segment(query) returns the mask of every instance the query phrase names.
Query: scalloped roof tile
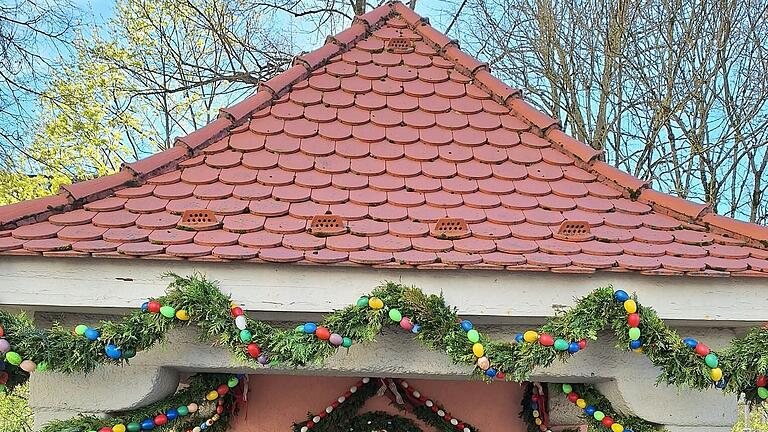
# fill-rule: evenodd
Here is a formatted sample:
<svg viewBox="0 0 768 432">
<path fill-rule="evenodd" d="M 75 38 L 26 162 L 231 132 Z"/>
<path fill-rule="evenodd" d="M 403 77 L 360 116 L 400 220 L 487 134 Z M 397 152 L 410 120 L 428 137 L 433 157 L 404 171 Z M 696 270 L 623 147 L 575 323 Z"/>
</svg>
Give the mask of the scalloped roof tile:
<svg viewBox="0 0 768 432">
<path fill-rule="evenodd" d="M 667 275 L 768 277 L 768 228 L 715 215 L 706 206 L 654 191 L 647 183 L 600 161 L 601 153 L 562 132 L 559 121 L 539 111 L 522 99 L 521 92 L 494 77 L 486 64 L 461 51 L 455 43 L 401 3 L 391 2 L 355 19 L 351 27 L 331 37 L 319 49 L 298 57 L 290 69 L 262 84 L 255 94 L 221 111 L 220 119 L 178 140 L 174 148 L 126 165 L 116 174 L 64 187 L 59 195 L 0 207 L 0 255 L 65 256 L 207 261 L 247 260 L 261 262 L 433 269 L 465 268 L 588 274 L 598 271 L 636 272 L 648 275 Z M 177 229 L 182 212 L 211 209 L 218 219 L 218 229 L 200 232 Z M 306 232 L 312 218 L 325 213 L 341 216 L 346 232 L 319 238 Z M 470 236 L 454 240 L 431 237 L 437 220 L 449 217 L 465 219 Z M 591 231 L 581 239 L 557 236 L 562 221 L 586 221 Z M 394 38 L 398 49 L 388 48 Z"/>
</svg>

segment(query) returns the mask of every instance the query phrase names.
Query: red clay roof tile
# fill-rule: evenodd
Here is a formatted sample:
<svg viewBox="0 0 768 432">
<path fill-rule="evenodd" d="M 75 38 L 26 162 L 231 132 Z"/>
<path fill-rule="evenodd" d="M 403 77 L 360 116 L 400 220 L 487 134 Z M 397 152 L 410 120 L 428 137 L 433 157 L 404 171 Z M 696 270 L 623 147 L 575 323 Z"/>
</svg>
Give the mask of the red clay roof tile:
<svg viewBox="0 0 768 432">
<path fill-rule="evenodd" d="M 404 5 L 395 2 L 373 10 L 319 49 L 298 58 L 292 68 L 264 84 L 264 88 L 237 105 L 221 110 L 222 118 L 185 137 L 173 149 L 126 166 L 116 175 L 64 187 L 61 195 L 0 208 L 0 254 L 58 256 L 141 257 L 152 259 L 208 261 L 241 260 L 390 268 L 449 269 L 455 268 L 578 273 L 634 271 L 649 275 L 768 276 L 768 229 L 711 214 L 707 207 L 652 191 L 646 183 L 598 160 L 602 153 L 560 131 L 558 121 L 526 104 L 517 91 L 490 75 L 484 64 L 470 57 Z M 350 233 L 320 238 L 306 232 L 309 219 L 326 213 L 341 217 Z M 213 210 L 220 226 L 210 231 L 187 231 L 176 229 L 184 210 Z M 456 240 L 433 238 L 430 230 L 439 219 L 456 216 L 469 224 L 469 236 Z M 585 221 L 592 231 L 586 241 L 553 236 L 562 221 Z M 391 52 L 386 46 L 392 38 L 401 37 L 414 43 L 410 53 Z"/>
</svg>

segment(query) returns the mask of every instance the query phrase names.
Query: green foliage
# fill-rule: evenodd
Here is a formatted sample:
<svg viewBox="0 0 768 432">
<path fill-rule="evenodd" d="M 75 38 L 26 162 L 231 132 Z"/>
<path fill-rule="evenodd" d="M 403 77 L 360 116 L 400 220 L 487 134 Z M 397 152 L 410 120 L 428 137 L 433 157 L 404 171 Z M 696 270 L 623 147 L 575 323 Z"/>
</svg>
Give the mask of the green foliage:
<svg viewBox="0 0 768 432">
<path fill-rule="evenodd" d="M 12 393 L 8 394 L 0 392 L 0 431 L 7 432 L 30 432 L 32 429 L 32 413 L 27 403 L 28 399 L 28 386 L 25 384 L 15 388 Z"/>
<path fill-rule="evenodd" d="M 10 343 L 24 358 L 47 363 L 49 369 L 64 372 L 87 372 L 104 363 L 128 363 L 127 359 L 111 360 L 103 352 L 105 343 L 113 343 L 124 350 L 142 351 L 161 341 L 172 327 L 194 325 L 199 329 L 201 338 L 229 348 L 241 360 L 250 362 L 245 344 L 238 339 L 239 332 L 230 314 L 231 299 L 219 290 L 216 284 L 198 275 L 187 277 L 168 275 L 172 279 L 166 295 L 157 299 L 161 304 L 188 310 L 191 321 L 168 319 L 159 314 L 135 312 L 117 322 L 102 321 L 100 342 L 92 342 L 56 324 L 49 330 L 36 329 L 28 317 L 0 311 L 0 323 L 5 329 Z M 444 352 L 456 363 L 474 366 L 477 376 L 488 379 L 476 365 L 470 342 L 459 325 L 456 310 L 446 304 L 442 296 L 428 295 L 416 288 L 390 282 L 373 289 L 372 295 L 382 299 L 386 307 L 379 310 L 352 305 L 327 315 L 320 324 L 335 332 L 361 342 L 373 341 L 384 325 L 398 325 L 388 318 L 388 309 L 396 308 L 422 326 L 417 338 L 427 347 Z M 660 370 L 659 381 L 699 389 L 711 388 L 713 384 L 704 361 L 682 342 L 678 334 L 664 325 L 651 307 L 639 306 L 644 354 Z M 577 300 L 573 307 L 548 319 L 539 331 L 571 340 L 586 339 L 595 340 L 602 329 L 612 329 L 619 349 L 627 350 L 629 343 L 627 316 L 621 303 L 614 301 L 612 288 L 600 288 Z M 724 391 L 745 395 L 749 404 L 759 403 L 754 383 L 757 375 L 765 373 L 768 366 L 768 329 L 756 328 L 718 353 L 727 386 Z M 337 349 L 327 342 L 294 329 L 282 330 L 264 322 L 247 318 L 247 326 L 254 335 L 253 339 L 274 363 L 296 366 L 321 363 Z M 481 334 L 481 340 L 493 367 L 506 374 L 506 379 L 526 381 L 535 367 L 545 368 L 557 360 L 565 361 L 573 355 L 534 343 L 514 343 L 491 340 Z M 17 368 L 9 368 L 10 376 L 9 389 L 28 380 L 28 374 Z"/>
</svg>

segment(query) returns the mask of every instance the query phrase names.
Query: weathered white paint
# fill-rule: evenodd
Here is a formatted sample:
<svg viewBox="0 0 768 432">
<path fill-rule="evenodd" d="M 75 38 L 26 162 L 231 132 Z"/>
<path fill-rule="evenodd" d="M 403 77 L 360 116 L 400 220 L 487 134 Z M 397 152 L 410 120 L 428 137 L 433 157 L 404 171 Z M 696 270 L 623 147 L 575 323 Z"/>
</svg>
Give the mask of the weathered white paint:
<svg viewBox="0 0 768 432">
<path fill-rule="evenodd" d="M 228 263 L 115 259 L 16 257 L 3 257 L 0 261 L 0 305 L 14 306 L 21 305 L 28 309 L 40 308 L 46 310 L 91 307 L 95 309 L 134 308 L 146 298 L 160 294 L 167 283 L 159 277 L 169 270 L 183 275 L 199 272 L 221 282 L 222 289 L 250 310 L 263 312 L 265 317 L 286 317 L 285 311 L 321 313 L 345 306 L 380 282 L 391 280 L 415 285 L 430 293 L 443 293 L 450 304 L 458 307 L 460 313 L 468 316 L 521 317 L 533 319 L 550 316 L 554 309 L 573 304 L 573 299 L 601 286 L 612 285 L 630 292 L 636 291 L 644 304 L 653 306 L 663 319 L 686 323 L 720 321 L 717 325 L 753 325 L 764 321 L 768 315 L 768 304 L 765 300 L 768 287 L 765 280 L 750 278 L 710 278 L 645 276 L 629 273 L 599 272 L 593 275 L 577 275 L 480 270 L 444 271 L 358 267 L 280 265 L 232 262 Z"/>
<path fill-rule="evenodd" d="M 224 349 L 199 342 L 194 328 L 174 329 L 167 342 L 137 356 L 128 368 L 105 367 L 88 376 L 77 375 L 64 377 L 52 374 L 35 374 L 31 389 L 34 396 L 30 402 L 36 413 L 41 413 L 36 425 L 54 418 L 67 418 L 79 410 L 96 414 L 143 405 L 171 394 L 178 383 L 177 372 L 208 371 L 228 371 L 232 372 L 348 376 L 386 376 L 410 378 L 449 379 L 472 379 L 470 367 L 454 365 L 445 355 L 425 349 L 413 336 L 394 328 L 387 329 L 376 343 L 353 346 L 349 351 L 341 350 L 321 367 L 317 365 L 304 368 L 262 367 L 241 364 Z M 642 356 L 614 349 L 614 341 L 605 336 L 565 364 L 558 363 L 545 370 L 536 370 L 533 379 L 548 382 L 593 382 L 608 395 L 617 408 L 640 415 L 650 421 L 670 425 L 719 427 L 733 423 L 736 412 L 736 398 L 724 396 L 714 390 L 704 392 L 672 389 L 653 386 L 658 371 Z M 521 326 L 485 326 L 483 332 L 494 338 L 510 340 Z M 708 338 L 702 339 L 715 348 L 725 343 L 734 335 L 730 330 L 707 331 Z M 554 420 L 573 424 L 572 418 L 557 415 Z M 695 328 L 682 331 L 693 336 L 705 329 Z M 60 388 L 67 388 L 66 396 L 61 393 Z M 559 407 L 552 412 L 560 413 Z"/>
</svg>

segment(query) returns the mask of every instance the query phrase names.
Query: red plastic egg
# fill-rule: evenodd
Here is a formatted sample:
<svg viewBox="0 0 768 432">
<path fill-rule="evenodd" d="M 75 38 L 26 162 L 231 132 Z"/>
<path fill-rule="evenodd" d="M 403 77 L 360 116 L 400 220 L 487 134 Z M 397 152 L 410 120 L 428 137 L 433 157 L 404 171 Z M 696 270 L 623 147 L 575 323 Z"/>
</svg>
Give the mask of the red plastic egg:
<svg viewBox="0 0 768 432">
<path fill-rule="evenodd" d="M 579 395 L 578 394 L 574 392 L 570 392 L 567 396 L 568 400 L 573 403 L 574 403 L 579 399 Z"/>
<path fill-rule="evenodd" d="M 443 418 L 446 422 L 450 422 L 450 421 L 452 418 L 452 416 L 448 413 L 447 412 Z"/>
<path fill-rule="evenodd" d="M 768 377 L 764 375 L 761 375 L 757 377 L 756 386 L 759 387 L 766 387 L 766 386 L 768 383 Z"/>
<path fill-rule="evenodd" d="M 458 423 L 456 426 L 457 429 L 462 430 L 466 427 L 465 426 L 463 423 Z"/>
<path fill-rule="evenodd" d="M 224 407 L 220 405 L 218 406 L 217 406 L 216 410 L 217 414 L 223 414 L 224 410 Z"/>
<path fill-rule="evenodd" d="M 702 343 L 698 343 L 695 348 L 695 352 L 699 355 L 701 356 L 705 356 L 709 354 L 710 350 L 707 345 L 706 345 Z"/>
<path fill-rule="evenodd" d="M 547 334 L 543 333 L 539 335 L 539 343 L 544 346 L 550 346 L 554 345 L 554 341 L 553 337 Z"/>
<path fill-rule="evenodd" d="M 148 311 L 152 313 L 159 313 L 161 308 L 161 306 L 159 302 L 155 301 L 150 301 L 147 306 Z"/>
<path fill-rule="evenodd" d="M 609 416 L 605 416 L 601 421 L 603 425 L 610 428 L 614 423 L 614 420 Z"/>
<path fill-rule="evenodd" d="M 306 425 L 308 428 L 312 428 L 313 427 L 315 423 L 311 420 L 307 422 Z"/>
<path fill-rule="evenodd" d="M 222 396 L 228 393 L 229 389 L 229 388 L 227 384 L 221 384 L 216 390 L 219 395 Z"/>
<path fill-rule="evenodd" d="M 629 314 L 627 320 L 630 327 L 638 327 L 640 323 L 641 319 L 640 320 L 640 315 L 636 313 L 631 313 L 633 314 Z"/>
<path fill-rule="evenodd" d="M 0 385 L 5 385 L 7 382 L 9 378 L 9 374 L 8 373 L 4 371 L 0 371 Z"/>
<path fill-rule="evenodd" d="M 255 358 L 259 357 L 261 353 L 258 345 L 254 343 L 250 343 L 247 347 L 248 354 L 253 358 Z"/>
<path fill-rule="evenodd" d="M 161 426 L 167 423 L 168 421 L 167 415 L 161 414 L 154 418 L 154 421 L 156 425 Z"/>
<path fill-rule="evenodd" d="M 99 432 L 112 432 L 112 428 L 108 427 L 103 427 L 99 429 Z"/>
<path fill-rule="evenodd" d="M 3 326 L 0 326 L 0 337 L 3 337 L 5 335 Z"/>
<path fill-rule="evenodd" d="M 242 308 L 238 307 L 234 307 L 231 309 L 231 313 L 233 317 L 236 317 L 244 314 Z"/>
<path fill-rule="evenodd" d="M 500 372 L 497 372 L 496 377 L 497 378 L 502 380 L 505 379 L 505 374 L 506 373 L 498 371 Z"/>
<path fill-rule="evenodd" d="M 586 349 L 587 343 L 586 339 L 582 339 L 578 341 L 578 345 L 580 350 Z"/>
<path fill-rule="evenodd" d="M 322 340 L 328 340 L 330 337 L 330 332 L 327 328 L 320 326 L 316 329 L 315 333 L 318 338 Z"/>
</svg>

